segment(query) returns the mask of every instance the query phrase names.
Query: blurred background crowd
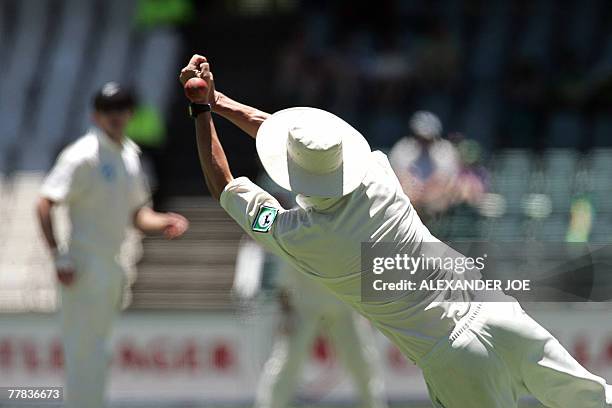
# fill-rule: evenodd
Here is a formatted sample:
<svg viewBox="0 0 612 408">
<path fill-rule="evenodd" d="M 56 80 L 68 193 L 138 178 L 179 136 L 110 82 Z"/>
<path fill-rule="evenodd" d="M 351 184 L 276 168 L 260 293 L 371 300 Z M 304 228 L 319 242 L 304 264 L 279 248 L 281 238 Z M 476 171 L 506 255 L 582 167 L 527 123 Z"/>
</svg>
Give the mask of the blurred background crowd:
<svg viewBox="0 0 612 408">
<path fill-rule="evenodd" d="M 442 240 L 527 241 L 573 242 L 605 244 L 612 242 L 612 7 L 608 0 L 510 0 L 506 1 L 456 0 L 301 1 L 295 0 L 0 0 L 0 303 L 0 310 L 9 312 L 52 311 L 58 306 L 54 278 L 32 211 L 44 173 L 49 170 L 59 151 L 90 127 L 91 96 L 104 82 L 115 80 L 132 87 L 139 101 L 127 134 L 143 149 L 143 163 L 154 191 L 154 207 L 179 212 L 191 220 L 191 228 L 178 246 L 154 237 L 144 239 L 132 232 L 124 245 L 123 261 L 130 277 L 125 304 L 134 309 L 171 309 L 222 312 L 236 309 L 230 293 L 242 232 L 208 195 L 197 159 L 193 128 L 177 78 L 180 67 L 196 52 L 208 56 L 218 89 L 235 99 L 269 112 L 300 105 L 324 108 L 342 117 L 363 133 L 373 147 L 387 153 L 403 186 L 430 230 Z M 216 126 L 235 174 L 262 180 L 253 140 L 218 117 Z"/>
</svg>

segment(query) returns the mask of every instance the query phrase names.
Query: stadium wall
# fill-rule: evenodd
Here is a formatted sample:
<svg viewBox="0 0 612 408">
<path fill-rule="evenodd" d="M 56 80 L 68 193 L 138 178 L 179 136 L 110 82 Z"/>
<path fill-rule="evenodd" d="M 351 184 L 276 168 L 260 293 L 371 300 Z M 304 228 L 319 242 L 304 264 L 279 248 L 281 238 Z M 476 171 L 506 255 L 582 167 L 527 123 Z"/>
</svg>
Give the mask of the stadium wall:
<svg viewBox="0 0 612 408">
<path fill-rule="evenodd" d="M 158 403 L 162 401 L 181 405 L 186 403 L 211 404 L 245 404 L 252 401 L 256 384 L 271 346 L 270 334 L 275 326 L 274 313 L 266 313 L 258 317 L 245 317 L 232 314 L 174 313 L 168 312 L 131 312 L 123 315 L 117 324 L 112 343 L 112 369 L 109 391 L 111 400 L 126 402 L 132 401 Z M 58 386 L 63 384 L 62 354 L 57 315 L 19 315 L 0 315 L 0 386 Z M 610 381 L 612 377 L 612 328 L 600 323 L 610 318 L 605 310 L 565 310 L 539 310 L 531 314 L 553 332 L 572 354 L 594 372 Z M 324 338 L 319 338 L 313 347 L 298 394 L 298 399 L 309 404 L 350 401 L 353 395 L 352 384 L 335 357 L 334 352 Z M 392 401 L 426 400 L 425 386 L 416 367 L 406 361 L 385 338 L 379 335 L 376 339 L 382 361 L 388 395 Z"/>
</svg>

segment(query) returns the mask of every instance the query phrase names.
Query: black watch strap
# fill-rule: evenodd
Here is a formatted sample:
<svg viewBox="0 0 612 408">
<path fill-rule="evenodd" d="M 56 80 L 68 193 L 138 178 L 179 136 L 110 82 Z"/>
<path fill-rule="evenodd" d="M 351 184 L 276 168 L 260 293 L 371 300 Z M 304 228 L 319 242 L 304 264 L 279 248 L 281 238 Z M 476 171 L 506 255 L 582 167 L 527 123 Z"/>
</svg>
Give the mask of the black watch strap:
<svg viewBox="0 0 612 408">
<path fill-rule="evenodd" d="M 193 103 L 194 102 L 190 103 L 188 108 L 189 116 L 195 119 L 200 113 L 207 112 L 211 112 L 211 105 L 209 104 L 203 104 Z"/>
</svg>

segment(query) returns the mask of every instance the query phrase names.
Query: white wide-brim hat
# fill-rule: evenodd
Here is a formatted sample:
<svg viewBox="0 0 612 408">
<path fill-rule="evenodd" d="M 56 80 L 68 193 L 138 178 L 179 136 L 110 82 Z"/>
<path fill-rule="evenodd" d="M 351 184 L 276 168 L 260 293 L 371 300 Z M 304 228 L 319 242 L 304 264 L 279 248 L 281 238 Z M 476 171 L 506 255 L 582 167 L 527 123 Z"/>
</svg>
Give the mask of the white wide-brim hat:
<svg viewBox="0 0 612 408">
<path fill-rule="evenodd" d="M 309 196 L 328 197 L 338 197 L 346 195 L 355 190 L 361 183 L 369 167 L 370 146 L 363 136 L 349 124 L 332 113 L 319 109 L 307 107 L 295 107 L 276 112 L 263 122 L 258 131 L 256 139 L 257 152 L 264 168 L 273 181 L 282 187 L 293 192 Z"/>
</svg>

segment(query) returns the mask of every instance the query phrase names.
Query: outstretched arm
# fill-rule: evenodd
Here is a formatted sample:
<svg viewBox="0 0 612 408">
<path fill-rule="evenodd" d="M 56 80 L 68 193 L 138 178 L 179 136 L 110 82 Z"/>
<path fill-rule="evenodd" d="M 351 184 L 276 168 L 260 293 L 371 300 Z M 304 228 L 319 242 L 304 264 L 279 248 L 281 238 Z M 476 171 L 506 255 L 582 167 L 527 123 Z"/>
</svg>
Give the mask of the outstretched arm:
<svg viewBox="0 0 612 408">
<path fill-rule="evenodd" d="M 218 200 L 225 187 L 233 178 L 224 151 L 218 138 L 210 111 L 199 114 L 196 120 L 196 134 L 199 158 L 208 188 L 214 198 Z M 197 100 L 192 100 L 192 102 L 203 103 L 209 103 L 213 100 L 214 90 L 214 82 L 210 67 L 205 57 L 196 54 L 191 59 L 188 65 L 181 71 L 180 80 L 184 87 L 188 80 L 196 78 L 203 79 L 206 83 L 208 91 Z"/>
<path fill-rule="evenodd" d="M 186 218 L 178 214 L 169 212 L 165 213 L 158 212 L 146 206 L 142 206 L 133 214 L 133 225 L 142 232 L 147 234 L 158 233 L 163 233 L 167 239 L 173 239 L 181 236 L 189 227 L 189 223 Z"/>
<path fill-rule="evenodd" d="M 199 115 L 196 121 L 196 134 L 199 158 L 208 188 L 214 198 L 218 200 L 226 185 L 233 179 L 225 153 L 218 138 L 210 111 Z"/>
<path fill-rule="evenodd" d="M 214 103 L 212 106 L 213 111 L 231 122 L 253 138 L 256 138 L 257 132 L 260 126 L 271 114 L 262 111 L 250 106 L 240 103 L 217 91 L 215 93 Z"/>
</svg>

